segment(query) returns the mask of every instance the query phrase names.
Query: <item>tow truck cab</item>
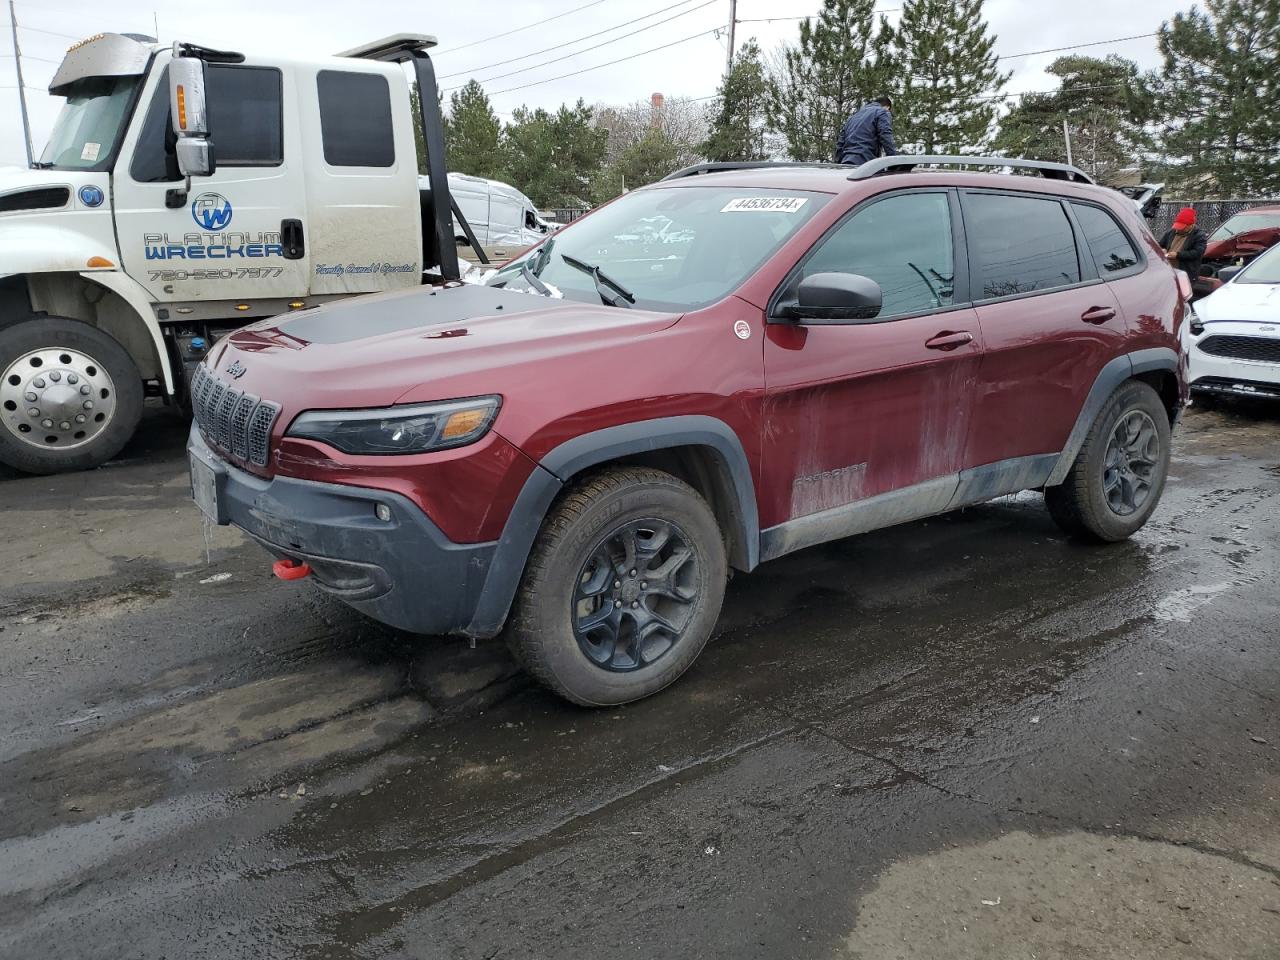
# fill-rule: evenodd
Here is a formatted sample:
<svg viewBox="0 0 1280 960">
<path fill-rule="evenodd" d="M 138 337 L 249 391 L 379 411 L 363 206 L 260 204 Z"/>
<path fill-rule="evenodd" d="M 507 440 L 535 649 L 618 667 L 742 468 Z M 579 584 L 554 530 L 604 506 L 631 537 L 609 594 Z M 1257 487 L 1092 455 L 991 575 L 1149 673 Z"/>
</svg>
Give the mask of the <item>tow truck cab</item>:
<svg viewBox="0 0 1280 960">
<path fill-rule="evenodd" d="M 451 201 L 433 67 L 427 53 L 435 39 L 401 34 L 336 56 L 305 59 L 217 51 L 191 44 L 160 45 L 139 35 L 102 34 L 72 46 L 51 82 L 50 92 L 66 99 L 47 146 L 33 169 L 0 175 L 0 390 L 0 461 L 34 473 L 91 467 L 116 454 L 137 425 L 143 390 L 183 401 L 187 375 L 218 335 L 254 320 L 356 294 L 389 291 L 459 277 L 455 224 L 466 237 L 471 229 Z M 78 424 L 81 409 L 65 397 L 49 395 L 50 372 L 63 356 L 82 382 L 90 366 L 106 377 L 91 418 Z M 422 91 L 420 120 L 429 168 L 420 189 L 408 66 Z"/>
</svg>

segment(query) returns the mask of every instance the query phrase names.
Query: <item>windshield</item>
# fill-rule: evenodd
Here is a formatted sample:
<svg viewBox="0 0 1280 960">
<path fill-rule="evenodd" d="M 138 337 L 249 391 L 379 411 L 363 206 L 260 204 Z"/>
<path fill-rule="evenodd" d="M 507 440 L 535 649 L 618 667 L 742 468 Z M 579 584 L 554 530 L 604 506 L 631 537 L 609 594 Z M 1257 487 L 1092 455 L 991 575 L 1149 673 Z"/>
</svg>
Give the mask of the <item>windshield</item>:
<svg viewBox="0 0 1280 960">
<path fill-rule="evenodd" d="M 60 169 L 96 169 L 111 156 L 121 132 L 133 90 L 139 81 L 138 77 L 116 77 L 88 78 L 76 82 L 68 93 L 66 101 L 57 119 L 41 159 L 41 164 Z"/>
<path fill-rule="evenodd" d="M 537 248 L 501 269 L 488 283 L 536 291 L 524 269 L 568 298 L 593 303 L 618 299 L 620 286 L 628 295 L 622 299 L 644 309 L 686 311 L 721 299 L 739 286 L 831 197 L 809 192 L 720 186 L 643 189 L 623 196 L 588 217 L 562 229 Z"/>
<path fill-rule="evenodd" d="M 1214 231 L 1209 238 L 1210 242 L 1224 240 L 1239 234 L 1255 230 L 1271 228 L 1280 228 L 1280 214 L 1252 214 L 1246 213 L 1237 215 L 1231 218 Z"/>
<path fill-rule="evenodd" d="M 1259 256 L 1238 275 L 1235 282 L 1242 283 L 1257 283 L 1280 284 L 1280 245 L 1272 247 Z"/>
</svg>

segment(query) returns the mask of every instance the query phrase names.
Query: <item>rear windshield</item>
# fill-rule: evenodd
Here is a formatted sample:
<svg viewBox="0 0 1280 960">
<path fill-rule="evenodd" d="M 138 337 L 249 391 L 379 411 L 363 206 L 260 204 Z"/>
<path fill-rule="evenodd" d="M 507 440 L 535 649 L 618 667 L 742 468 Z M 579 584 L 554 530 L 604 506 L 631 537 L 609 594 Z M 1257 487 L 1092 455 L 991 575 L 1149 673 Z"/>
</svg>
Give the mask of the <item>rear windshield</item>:
<svg viewBox="0 0 1280 960">
<path fill-rule="evenodd" d="M 1280 214 L 1272 213 L 1243 213 L 1230 218 L 1211 234 L 1209 241 L 1219 241 L 1228 239 L 1239 234 L 1261 229 L 1275 228 L 1280 227 Z"/>
<path fill-rule="evenodd" d="M 502 268 L 489 282 L 515 289 L 531 288 L 522 268 L 525 263 L 541 282 L 560 291 L 567 298 L 600 304 L 602 297 L 589 273 L 565 260 L 565 256 L 594 267 L 633 295 L 637 307 L 659 310 L 689 310 L 717 301 L 735 290 L 830 199 L 829 195 L 802 191 L 768 190 L 721 186 L 681 186 L 640 190 L 623 196 L 593 214 L 560 230 L 536 249 Z"/>
</svg>

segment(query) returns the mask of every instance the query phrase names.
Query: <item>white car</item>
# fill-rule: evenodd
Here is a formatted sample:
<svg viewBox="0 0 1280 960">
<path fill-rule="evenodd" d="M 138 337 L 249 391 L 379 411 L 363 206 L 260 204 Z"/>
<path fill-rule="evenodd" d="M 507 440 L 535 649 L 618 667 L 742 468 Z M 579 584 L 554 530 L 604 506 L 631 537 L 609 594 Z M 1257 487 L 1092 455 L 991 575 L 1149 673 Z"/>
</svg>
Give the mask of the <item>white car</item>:
<svg viewBox="0 0 1280 960">
<path fill-rule="evenodd" d="M 1219 275 L 1226 283 L 1212 294 L 1197 303 L 1189 331 L 1189 376 L 1192 391 L 1201 395 L 1232 395 L 1280 399 L 1280 244 L 1270 249 L 1243 268 L 1224 268 Z"/>
</svg>

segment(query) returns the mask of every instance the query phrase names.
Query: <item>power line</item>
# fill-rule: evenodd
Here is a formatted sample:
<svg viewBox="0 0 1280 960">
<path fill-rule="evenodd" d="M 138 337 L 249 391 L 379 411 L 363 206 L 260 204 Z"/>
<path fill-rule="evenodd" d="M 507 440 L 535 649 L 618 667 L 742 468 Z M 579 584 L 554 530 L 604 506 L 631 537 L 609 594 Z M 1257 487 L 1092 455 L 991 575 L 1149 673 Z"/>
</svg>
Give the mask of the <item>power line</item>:
<svg viewBox="0 0 1280 960">
<path fill-rule="evenodd" d="M 737 24 L 768 22 L 795 21 L 813 19 L 819 15 L 816 13 L 811 15 L 778 17 L 748 18 L 746 19 L 740 18 L 736 20 Z M 901 12 L 901 8 L 885 8 L 872 10 L 872 14 L 883 14 Z"/>
<path fill-rule="evenodd" d="M 55 65 L 59 65 L 61 61 L 28 54 L 23 52 L 21 56 L 23 60 L 33 60 Z M 0 53 L 0 58 L 8 58 L 12 59 L 16 55 L 9 53 Z M 19 29 L 25 29 L 20 26 Z"/>
<path fill-rule="evenodd" d="M 23 25 L 20 25 L 18 29 L 25 31 L 41 33 L 64 38 L 76 41 L 85 39 L 85 35 L 73 35 L 51 30 Z"/>
<path fill-rule="evenodd" d="M 486 83 L 523 73 L 566 60 L 627 38 L 657 27 L 678 18 L 695 12 L 720 1 L 718 0 L 706 0 L 697 6 L 673 15 L 664 19 L 583 49 L 559 56 L 555 58 L 511 71 L 506 73 L 485 78 L 479 82 Z M 461 85 L 447 88 L 443 92 L 459 89 Z"/>
<path fill-rule="evenodd" d="M 432 56 L 438 56 L 444 53 L 450 53 L 469 48 L 488 41 L 502 38 L 558 19 L 605 2 L 605 0 L 592 0 L 590 2 L 561 13 L 494 35 L 486 37 L 458 46 L 434 52 Z"/>
<path fill-rule="evenodd" d="M 490 96 L 495 96 L 575 76 L 632 60 L 645 55 L 663 50 L 716 32 L 723 29 L 726 25 L 721 25 L 699 33 L 621 58 L 554 77 L 544 79 L 493 92 Z"/>
<path fill-rule="evenodd" d="M 1060 52 L 1084 48 L 1158 36 L 1156 32 L 1071 45 L 1061 47 L 1002 56 L 998 58 L 1003 60 L 1020 58 L 1042 54 Z"/>
<path fill-rule="evenodd" d="M 581 41 L 590 39 L 612 31 L 632 24 L 691 2 L 691 0 L 681 0 L 679 2 L 644 15 L 587 35 L 520 56 L 482 66 L 440 75 L 437 79 L 446 79 L 468 73 L 475 73 L 502 66 L 565 47 Z"/>
</svg>

